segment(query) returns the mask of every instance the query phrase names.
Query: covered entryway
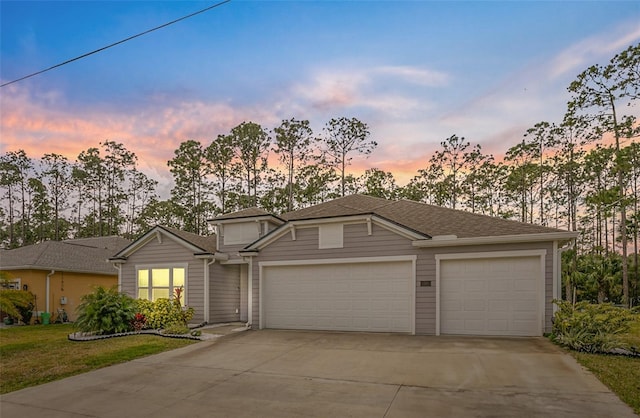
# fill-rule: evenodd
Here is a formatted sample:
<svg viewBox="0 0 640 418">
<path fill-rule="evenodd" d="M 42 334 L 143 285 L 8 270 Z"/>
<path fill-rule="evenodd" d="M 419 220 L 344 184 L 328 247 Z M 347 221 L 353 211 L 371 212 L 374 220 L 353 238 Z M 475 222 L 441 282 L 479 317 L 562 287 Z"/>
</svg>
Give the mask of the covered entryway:
<svg viewBox="0 0 640 418">
<path fill-rule="evenodd" d="M 515 252 L 511 254 L 500 256 L 479 253 L 467 256 L 461 255 L 448 255 L 439 256 L 440 334 L 514 336 L 542 336 L 543 305 L 544 295 L 543 254 L 523 255 Z"/>
<path fill-rule="evenodd" d="M 261 297 L 260 328 L 352 331 L 396 332 L 414 333 L 415 261 L 411 259 L 378 261 L 353 259 L 349 261 L 331 260 L 316 264 L 301 263 L 282 265 L 261 262 Z"/>
</svg>

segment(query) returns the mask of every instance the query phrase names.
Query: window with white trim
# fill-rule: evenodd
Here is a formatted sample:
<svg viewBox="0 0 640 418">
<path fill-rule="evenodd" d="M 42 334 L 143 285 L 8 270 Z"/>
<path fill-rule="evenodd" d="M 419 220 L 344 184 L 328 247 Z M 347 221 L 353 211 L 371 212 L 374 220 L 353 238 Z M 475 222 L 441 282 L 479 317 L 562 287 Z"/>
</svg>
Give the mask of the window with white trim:
<svg viewBox="0 0 640 418">
<path fill-rule="evenodd" d="M 343 248 L 343 224 L 325 224 L 319 226 L 319 249 Z"/>
<path fill-rule="evenodd" d="M 186 266 L 172 266 L 168 267 L 159 267 L 137 268 L 137 298 L 154 301 L 160 298 L 173 298 L 176 288 L 186 287 Z M 184 306 L 186 300 L 184 292 L 181 301 Z"/>
</svg>

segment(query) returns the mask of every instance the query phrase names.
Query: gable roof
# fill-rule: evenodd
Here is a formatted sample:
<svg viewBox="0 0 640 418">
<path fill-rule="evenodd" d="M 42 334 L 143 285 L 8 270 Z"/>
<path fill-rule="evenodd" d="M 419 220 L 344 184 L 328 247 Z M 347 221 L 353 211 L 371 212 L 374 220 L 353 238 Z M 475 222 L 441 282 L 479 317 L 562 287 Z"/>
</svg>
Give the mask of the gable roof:
<svg viewBox="0 0 640 418">
<path fill-rule="evenodd" d="M 132 241 L 119 237 L 112 236 L 106 237 L 85 238 L 61 241 L 46 241 L 41 243 L 8 250 L 0 250 L 0 270 L 19 270 L 26 269 L 67 271 L 72 272 L 117 275 L 117 272 L 108 261 L 110 256 L 128 245 Z"/>
<path fill-rule="evenodd" d="M 125 260 L 129 256 L 155 238 L 160 234 L 169 237 L 194 252 L 194 255 L 215 255 L 217 251 L 217 239 L 216 235 L 203 236 L 188 232 L 179 230 L 175 228 L 158 225 L 148 231 L 139 238 L 126 247 L 109 257 L 111 261 Z"/>
<path fill-rule="evenodd" d="M 460 238 L 467 238 L 529 234 L 538 234 L 564 232 L 558 229 L 509 220 L 407 200 L 392 201 L 380 198 L 357 194 L 337 199 L 314 206 L 283 214 L 282 218 L 288 221 L 294 221 L 329 218 L 338 216 L 375 215 L 402 226 L 430 237 L 441 235 L 454 235 Z"/>
</svg>

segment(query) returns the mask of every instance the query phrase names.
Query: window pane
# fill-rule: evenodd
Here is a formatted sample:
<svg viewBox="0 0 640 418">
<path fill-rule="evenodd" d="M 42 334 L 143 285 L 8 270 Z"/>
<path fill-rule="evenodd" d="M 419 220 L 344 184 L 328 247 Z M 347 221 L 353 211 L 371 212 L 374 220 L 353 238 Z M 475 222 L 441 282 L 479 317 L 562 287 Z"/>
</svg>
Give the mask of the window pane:
<svg viewBox="0 0 640 418">
<path fill-rule="evenodd" d="M 180 287 L 185 285 L 185 269 L 183 268 L 174 268 L 173 271 L 173 287 L 179 288 Z"/>
<path fill-rule="evenodd" d="M 152 300 L 154 301 L 160 298 L 169 298 L 169 289 L 167 288 L 156 288 L 152 289 Z"/>
<path fill-rule="evenodd" d="M 152 287 L 169 287 L 170 270 L 168 268 L 164 269 L 152 269 Z"/>
<path fill-rule="evenodd" d="M 148 298 L 149 293 L 148 292 L 148 288 L 139 288 L 138 291 L 138 298 L 147 300 Z"/>
<path fill-rule="evenodd" d="M 149 271 L 145 269 L 146 270 L 138 270 L 138 287 L 148 287 L 149 285 Z"/>
</svg>

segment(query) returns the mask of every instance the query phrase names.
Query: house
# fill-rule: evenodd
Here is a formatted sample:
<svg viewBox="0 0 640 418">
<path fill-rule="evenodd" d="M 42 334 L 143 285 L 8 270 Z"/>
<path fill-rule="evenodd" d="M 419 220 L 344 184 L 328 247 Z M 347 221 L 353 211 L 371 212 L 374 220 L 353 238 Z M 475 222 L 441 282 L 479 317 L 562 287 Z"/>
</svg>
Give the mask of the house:
<svg viewBox="0 0 640 418">
<path fill-rule="evenodd" d="M 352 195 L 278 216 L 253 208 L 211 219 L 216 235 L 203 237 L 158 226 L 110 259 L 119 267 L 121 289 L 133 296 L 148 298 L 170 294 L 175 287 L 185 286 L 187 304 L 195 308 L 196 320 L 208 322 L 245 321 L 254 328 L 392 332 L 433 335 L 443 334 L 537 336 L 550 331 L 553 308 L 552 300 L 560 296 L 560 251 L 576 238 L 576 233 L 439 207 L 406 200 L 393 201 L 361 195 Z"/>
<path fill-rule="evenodd" d="M 108 262 L 109 257 L 130 243 L 130 241 L 119 237 L 111 236 L 57 241 L 47 241 L 10 250 L 0 250 L 0 270 L 8 280 L 4 285 L 6 287 L 31 291 L 35 296 L 36 305 L 34 319 L 43 312 L 50 312 L 55 320 L 59 309 L 64 309 L 71 321 L 75 320 L 77 307 L 81 301 L 82 296 L 92 292 L 95 286 L 113 287 L 118 284 L 118 273 L 112 264 Z"/>
</svg>

